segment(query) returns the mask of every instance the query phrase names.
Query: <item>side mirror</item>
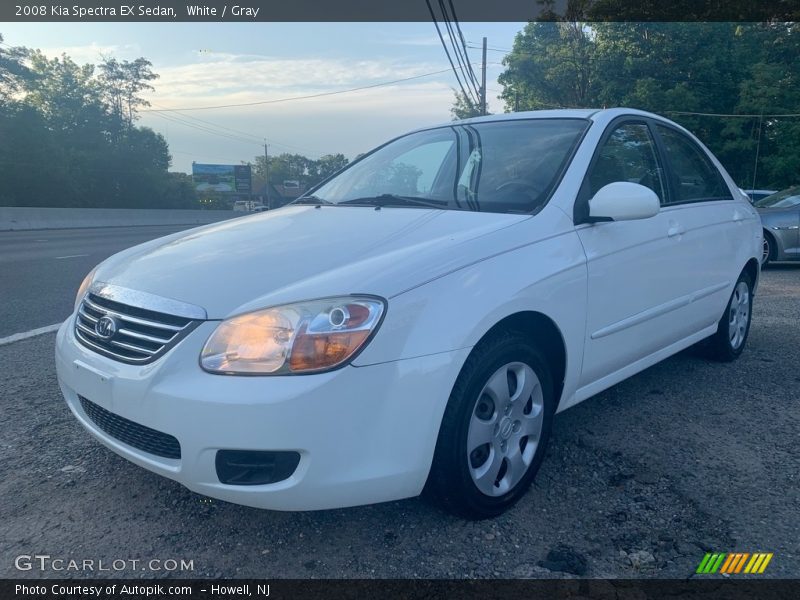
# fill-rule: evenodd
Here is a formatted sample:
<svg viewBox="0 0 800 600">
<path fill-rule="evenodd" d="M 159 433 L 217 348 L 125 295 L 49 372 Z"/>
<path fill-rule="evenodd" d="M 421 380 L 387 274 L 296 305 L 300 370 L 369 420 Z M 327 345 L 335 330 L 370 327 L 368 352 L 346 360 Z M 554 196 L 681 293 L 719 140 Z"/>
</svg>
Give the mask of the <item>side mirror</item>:
<svg viewBox="0 0 800 600">
<path fill-rule="evenodd" d="M 643 219 L 655 216 L 660 211 L 660 203 L 657 195 L 651 189 L 639 184 L 627 182 L 615 182 L 602 187 L 589 202 L 589 213 L 592 221 L 605 221 L 609 220 L 618 221 Z"/>
</svg>

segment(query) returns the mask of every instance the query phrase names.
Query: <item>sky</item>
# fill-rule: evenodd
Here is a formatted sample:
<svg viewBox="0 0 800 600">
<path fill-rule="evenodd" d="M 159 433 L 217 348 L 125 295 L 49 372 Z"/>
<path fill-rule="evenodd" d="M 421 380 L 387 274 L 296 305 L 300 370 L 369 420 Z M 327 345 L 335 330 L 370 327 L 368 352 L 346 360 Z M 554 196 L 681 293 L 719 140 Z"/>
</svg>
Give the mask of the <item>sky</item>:
<svg viewBox="0 0 800 600">
<path fill-rule="evenodd" d="M 153 71 L 161 76 L 153 84 L 156 91 L 145 95 L 153 110 L 176 109 L 277 100 L 365 86 L 447 70 L 450 66 L 432 22 L 408 23 L 34 23 L 4 24 L 0 30 L 7 45 L 37 48 L 50 57 L 66 53 L 78 63 L 98 63 L 104 55 L 127 61 L 143 56 L 153 63 Z M 351 158 L 409 130 L 449 120 L 456 82 L 452 70 L 392 85 L 317 98 L 241 107 L 163 113 L 142 111 L 139 123 L 166 136 L 173 159 L 172 170 L 191 172 L 191 162 L 237 164 L 263 154 L 265 138 L 271 154 L 298 153 L 314 158 L 338 151 Z M 502 71 L 501 59 L 524 23 L 461 23 L 468 45 L 480 45 L 482 36 L 488 37 L 487 95 L 490 112 L 504 112 L 497 77 Z M 481 50 L 469 48 L 470 58 L 478 75 Z"/>
</svg>

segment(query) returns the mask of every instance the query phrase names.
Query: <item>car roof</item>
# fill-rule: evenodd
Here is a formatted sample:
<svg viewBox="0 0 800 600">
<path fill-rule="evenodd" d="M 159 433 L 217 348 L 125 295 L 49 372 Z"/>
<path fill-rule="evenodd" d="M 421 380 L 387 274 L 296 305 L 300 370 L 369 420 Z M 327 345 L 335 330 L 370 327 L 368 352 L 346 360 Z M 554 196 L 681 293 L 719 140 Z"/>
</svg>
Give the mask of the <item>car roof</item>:
<svg viewBox="0 0 800 600">
<path fill-rule="evenodd" d="M 557 109 L 553 110 L 544 110 L 513 112 L 509 113 L 493 114 L 454 121 L 451 123 L 468 124 L 486 122 L 514 120 L 540 119 L 559 118 L 573 118 L 588 119 L 600 111 L 599 109 Z"/>
<path fill-rule="evenodd" d="M 584 109 L 559 109 L 526 111 L 496 114 L 454 121 L 443 125 L 454 124 L 467 124 L 496 121 L 565 118 L 571 118 L 590 119 L 594 121 L 609 121 L 617 117 L 626 115 L 641 116 L 667 121 L 665 117 L 649 112 L 630 108 L 618 107 L 607 109 L 590 108 Z"/>
<path fill-rule="evenodd" d="M 618 107 L 619 108 L 603 109 L 592 108 L 582 109 L 559 109 L 528 111 L 494 114 L 440 123 L 418 128 L 403 135 L 429 130 L 456 125 L 520 120 L 568 118 L 590 120 L 594 122 L 600 122 L 607 123 L 619 116 L 641 116 L 667 122 L 685 131 L 683 127 L 660 115 L 637 109 Z"/>
</svg>

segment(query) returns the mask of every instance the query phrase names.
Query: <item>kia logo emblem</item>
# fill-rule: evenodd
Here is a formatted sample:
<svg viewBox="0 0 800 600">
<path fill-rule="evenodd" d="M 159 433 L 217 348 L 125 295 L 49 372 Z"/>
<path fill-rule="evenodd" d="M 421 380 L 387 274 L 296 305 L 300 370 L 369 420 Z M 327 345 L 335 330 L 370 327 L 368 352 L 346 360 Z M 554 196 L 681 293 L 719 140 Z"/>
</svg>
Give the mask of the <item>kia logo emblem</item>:
<svg viewBox="0 0 800 600">
<path fill-rule="evenodd" d="M 95 332 L 101 339 L 108 340 L 113 337 L 117 330 L 117 324 L 114 318 L 108 315 L 105 315 L 99 319 L 95 325 Z"/>
</svg>

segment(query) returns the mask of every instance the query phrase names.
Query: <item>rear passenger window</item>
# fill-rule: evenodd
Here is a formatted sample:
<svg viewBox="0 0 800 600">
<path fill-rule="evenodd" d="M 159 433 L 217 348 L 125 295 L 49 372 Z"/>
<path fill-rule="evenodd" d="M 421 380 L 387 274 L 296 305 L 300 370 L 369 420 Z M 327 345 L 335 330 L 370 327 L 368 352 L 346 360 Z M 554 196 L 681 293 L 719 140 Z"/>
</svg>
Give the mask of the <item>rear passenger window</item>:
<svg viewBox="0 0 800 600">
<path fill-rule="evenodd" d="M 704 152 L 691 140 L 681 133 L 670 128 L 658 125 L 657 129 L 663 141 L 668 160 L 672 167 L 673 187 L 675 191 L 674 203 L 732 199 L 730 191 L 720 173 Z"/>
</svg>

